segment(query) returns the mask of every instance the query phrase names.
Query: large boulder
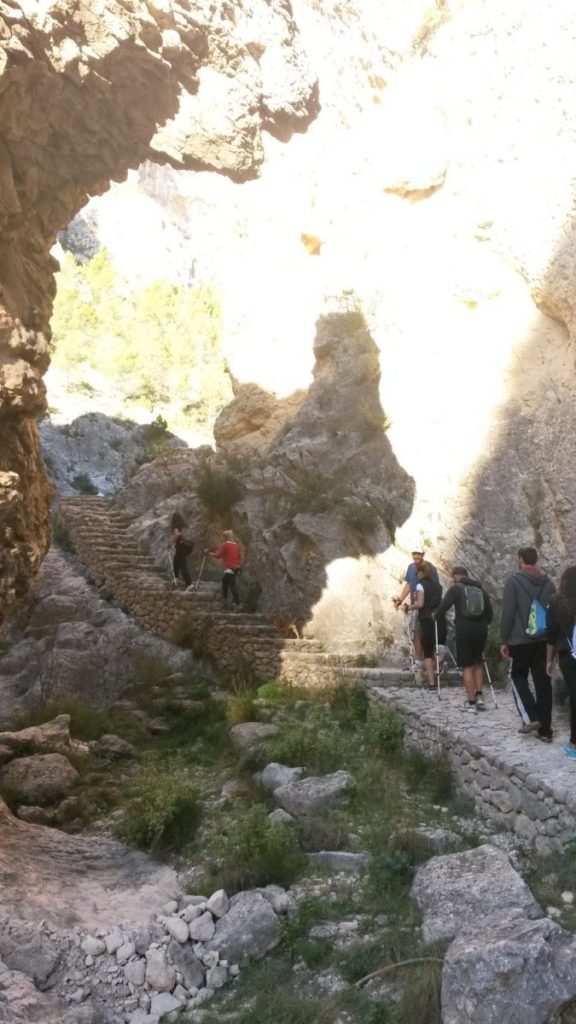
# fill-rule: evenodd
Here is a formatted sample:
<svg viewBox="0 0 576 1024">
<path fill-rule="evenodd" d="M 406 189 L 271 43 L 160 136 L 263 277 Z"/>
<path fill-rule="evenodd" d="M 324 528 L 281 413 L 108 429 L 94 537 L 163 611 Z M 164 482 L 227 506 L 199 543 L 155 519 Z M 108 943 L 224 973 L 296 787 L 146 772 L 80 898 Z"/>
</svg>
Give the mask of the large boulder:
<svg viewBox="0 0 576 1024">
<path fill-rule="evenodd" d="M 68 749 L 70 748 L 70 715 L 62 714 L 51 721 L 17 731 L 0 733 L 0 746 L 5 747 L 14 752 L 13 757 L 18 752 L 22 753 L 34 751 Z"/>
<path fill-rule="evenodd" d="M 475 849 L 453 854 L 434 857 L 417 869 L 411 892 L 423 915 L 422 934 L 426 943 L 452 939 L 464 928 L 478 923 L 480 919 L 491 913 L 508 908 L 512 910 L 520 909 L 530 920 L 542 916 L 542 910 L 518 872 L 514 869 L 506 853 L 489 845 L 483 845 Z"/>
<path fill-rule="evenodd" d="M 6 765 L 0 772 L 0 783 L 9 789 L 19 802 L 40 806 L 66 797 L 71 791 L 79 777 L 79 773 L 62 754 L 55 753 L 20 758 Z"/>
<path fill-rule="evenodd" d="M 14 920 L 8 920 L 0 922 L 0 959 L 11 970 L 25 974 L 41 988 L 47 985 L 49 979 L 60 963 L 60 955 L 56 947 L 39 925 Z"/>
<path fill-rule="evenodd" d="M 297 817 L 304 817 L 323 813 L 344 802 L 349 798 L 355 787 L 354 779 L 348 772 L 340 770 L 331 774 L 295 781 L 279 787 L 274 792 L 274 797 L 278 804 L 287 812 Z"/>
<path fill-rule="evenodd" d="M 466 1021 L 483 1024 L 548 1024 L 552 1013 L 567 1000 L 576 996 L 576 938 L 550 919 L 528 920 L 522 911 L 503 910 L 489 916 L 461 931 L 448 950 L 442 976 L 442 1024 L 462 1024 Z"/>
<path fill-rule="evenodd" d="M 233 745 L 243 752 L 246 752 L 254 749 L 278 733 L 278 727 L 272 724 L 256 722 L 246 722 L 234 726 L 230 731 L 230 735 Z"/>
<path fill-rule="evenodd" d="M 207 943 L 207 949 L 219 952 L 220 958 L 233 962 L 239 962 L 250 957 L 260 957 L 278 944 L 280 937 L 280 927 L 278 918 L 270 904 L 259 892 L 247 891 L 238 894 L 232 898 L 229 911 L 217 921 L 214 937 Z"/>
</svg>

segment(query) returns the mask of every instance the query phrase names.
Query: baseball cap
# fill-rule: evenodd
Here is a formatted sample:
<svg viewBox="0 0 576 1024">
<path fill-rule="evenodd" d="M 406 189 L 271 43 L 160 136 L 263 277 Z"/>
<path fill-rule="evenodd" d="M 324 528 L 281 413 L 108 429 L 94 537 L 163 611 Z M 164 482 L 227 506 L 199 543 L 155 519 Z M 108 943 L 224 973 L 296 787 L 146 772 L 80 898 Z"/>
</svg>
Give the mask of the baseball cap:
<svg viewBox="0 0 576 1024">
<path fill-rule="evenodd" d="M 411 549 L 411 553 L 413 554 L 417 553 L 418 554 L 425 554 L 425 550 L 421 547 L 418 546 Z"/>
</svg>

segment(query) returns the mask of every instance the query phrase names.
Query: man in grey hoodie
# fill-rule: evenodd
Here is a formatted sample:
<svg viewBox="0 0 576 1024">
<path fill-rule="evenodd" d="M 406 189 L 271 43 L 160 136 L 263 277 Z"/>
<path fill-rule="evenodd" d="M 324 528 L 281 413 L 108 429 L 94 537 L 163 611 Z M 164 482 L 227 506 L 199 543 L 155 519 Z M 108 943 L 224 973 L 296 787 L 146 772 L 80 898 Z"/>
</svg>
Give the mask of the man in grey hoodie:
<svg viewBox="0 0 576 1024">
<path fill-rule="evenodd" d="M 538 630 L 534 618 L 533 602 L 537 601 L 545 610 L 555 589 L 553 582 L 537 565 L 538 553 L 534 547 L 525 547 L 518 550 L 518 570 L 507 579 L 504 590 L 501 617 L 501 653 L 503 657 L 512 659 L 511 676 L 514 696 L 522 721 L 519 733 L 524 734 L 536 733 L 543 742 L 552 742 L 551 716 L 552 710 L 552 695 L 551 680 L 546 670 L 546 632 Z M 529 672 L 532 676 L 536 698 L 535 700 L 528 682 Z"/>
</svg>

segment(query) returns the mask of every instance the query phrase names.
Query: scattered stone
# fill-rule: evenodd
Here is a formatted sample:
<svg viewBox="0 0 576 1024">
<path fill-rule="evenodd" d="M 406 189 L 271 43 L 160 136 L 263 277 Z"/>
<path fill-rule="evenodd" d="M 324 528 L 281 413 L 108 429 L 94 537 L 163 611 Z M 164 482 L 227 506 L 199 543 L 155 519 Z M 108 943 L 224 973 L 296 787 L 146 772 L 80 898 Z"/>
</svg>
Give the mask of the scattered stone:
<svg viewBox="0 0 576 1024">
<path fill-rule="evenodd" d="M 200 1005 L 207 1002 L 213 998 L 215 994 L 215 990 L 209 987 L 200 990 L 195 998 L 196 1005 Z"/>
<path fill-rule="evenodd" d="M 164 920 L 164 926 L 167 932 L 180 943 L 184 943 L 188 940 L 189 934 L 189 930 L 188 925 L 185 920 L 177 916 L 172 916 Z"/>
<path fill-rule="evenodd" d="M 175 966 L 177 970 L 182 976 L 183 983 L 189 991 L 192 987 L 201 988 L 204 983 L 204 969 L 202 964 L 189 945 L 182 945 L 173 939 L 168 946 L 168 954 Z"/>
<path fill-rule="evenodd" d="M 136 947 L 134 942 L 126 942 L 117 949 L 116 955 L 117 963 L 122 966 L 128 962 L 132 956 L 134 956 L 136 952 Z"/>
<path fill-rule="evenodd" d="M 146 967 L 145 979 L 151 988 L 155 989 L 160 992 L 171 991 L 174 987 L 176 980 L 176 972 L 174 967 L 168 962 L 164 951 L 154 948 L 150 948 L 146 953 L 147 966 Z"/>
<path fill-rule="evenodd" d="M 145 981 L 146 967 L 146 962 L 142 959 L 136 959 L 138 960 L 133 960 L 126 964 L 124 968 L 124 975 L 127 981 L 137 987 L 143 986 Z"/>
<path fill-rule="evenodd" d="M 134 746 L 120 737 L 113 734 L 104 734 L 92 747 L 92 751 L 95 756 L 105 760 L 124 760 L 135 759 L 138 755 Z"/>
<path fill-rule="evenodd" d="M 56 817 L 54 811 L 42 807 L 19 805 L 16 811 L 16 816 L 21 820 L 33 824 L 49 826 L 54 824 Z"/>
<path fill-rule="evenodd" d="M 185 908 L 181 913 L 182 920 L 189 923 L 200 917 L 205 912 L 206 904 L 205 902 L 203 905 L 197 906 L 192 905 Z"/>
<path fill-rule="evenodd" d="M 164 905 L 163 909 L 163 913 L 169 916 L 176 914 L 178 910 L 178 902 L 175 900 L 170 900 Z"/>
<path fill-rule="evenodd" d="M 561 893 L 561 899 L 565 905 L 572 905 L 574 902 L 574 893 L 570 891 L 565 891 Z"/>
<path fill-rule="evenodd" d="M 512 866 L 506 853 L 489 845 L 483 845 L 474 849 L 454 854 L 434 857 L 417 869 L 411 892 L 423 915 L 422 934 L 426 943 L 454 938 L 462 928 L 474 923 L 478 925 L 480 919 L 494 911 L 521 908 L 530 919 L 541 917 L 542 911 L 525 882 Z"/>
<path fill-rule="evenodd" d="M 295 823 L 295 818 L 281 808 L 277 808 L 268 815 L 269 820 L 276 824 L 285 825 L 289 825 Z"/>
<path fill-rule="evenodd" d="M 327 867 L 334 871 L 355 874 L 359 874 L 365 871 L 369 868 L 371 861 L 370 855 L 363 853 L 355 853 L 344 851 L 318 851 L 307 855 L 308 862 L 313 867 Z"/>
<path fill-rule="evenodd" d="M 195 942 L 206 942 L 213 938 L 215 930 L 214 922 L 211 914 L 206 911 L 201 916 L 190 922 L 188 926 L 190 938 Z"/>
<path fill-rule="evenodd" d="M 303 768 L 299 767 L 291 767 L 278 763 L 272 762 L 265 767 L 260 773 L 256 773 L 255 778 L 263 788 L 271 792 L 280 787 L 294 781 L 301 779 L 303 772 Z"/>
<path fill-rule="evenodd" d="M 285 914 L 290 910 L 293 905 L 293 900 L 281 886 L 271 885 L 254 890 L 259 893 L 269 902 L 276 914 Z"/>
<path fill-rule="evenodd" d="M 237 779 L 230 779 L 225 782 L 222 787 L 221 792 L 222 797 L 229 799 L 234 799 L 243 796 L 246 791 L 246 787 L 245 783 Z"/>
<path fill-rule="evenodd" d="M 437 854 L 443 854 L 457 852 L 462 849 L 464 844 L 461 836 L 450 830 L 439 827 L 421 825 L 409 830 L 411 835 L 415 835 L 423 839 L 430 849 L 432 851 Z"/>
<path fill-rule="evenodd" d="M 445 960 L 442 981 L 442 1024 L 460 1024 L 464 1021 L 472 1021 L 476 1024 L 547 1024 L 553 1011 L 558 1009 L 565 1001 L 576 997 L 576 938 L 550 919 L 528 920 L 521 910 L 506 910 L 492 914 L 462 930 L 449 948 Z"/>
<path fill-rule="evenodd" d="M 68 795 L 80 776 L 63 754 L 53 753 L 20 758 L 11 762 L 0 770 L 0 782 L 12 792 L 17 800 L 30 805 L 43 805 L 63 798 Z"/>
<path fill-rule="evenodd" d="M 207 896 L 193 894 L 195 895 L 186 895 L 181 897 L 179 903 L 180 910 L 189 906 L 201 906 L 204 908 L 207 902 Z"/>
<path fill-rule="evenodd" d="M 320 814 L 344 802 L 355 789 L 355 782 L 351 775 L 347 772 L 341 770 L 324 776 L 306 778 L 277 788 L 274 792 L 274 798 L 286 812 L 297 817 L 303 817 Z"/>
<path fill-rule="evenodd" d="M 107 954 L 112 955 L 116 953 L 124 943 L 124 937 L 119 929 L 114 929 L 104 937 L 104 941 Z"/>
<path fill-rule="evenodd" d="M 151 1014 L 160 1017 L 179 1009 L 182 1005 L 181 1001 L 168 992 L 164 992 L 152 997 L 151 1004 Z"/>
<path fill-rule="evenodd" d="M 248 722 L 235 725 L 230 731 L 230 736 L 233 744 L 241 751 L 246 752 L 255 748 L 278 733 L 279 729 L 275 725 L 257 722 Z"/>
<path fill-rule="evenodd" d="M 213 893 L 207 902 L 207 909 L 215 918 L 220 918 L 229 911 L 230 901 L 224 890 L 219 890 Z"/>
<path fill-rule="evenodd" d="M 215 989 L 222 988 L 228 981 L 228 968 L 220 963 L 211 967 L 208 971 L 206 977 L 206 983 L 207 987 Z"/>
<path fill-rule="evenodd" d="M 217 951 L 222 959 L 239 962 L 249 957 L 260 957 L 277 945 L 280 937 L 280 927 L 278 918 L 267 900 L 257 891 L 246 891 L 238 894 L 232 898 L 229 912 L 217 922 L 214 936 L 207 944 L 209 950 Z"/>
<path fill-rule="evenodd" d="M 93 957 L 98 957 L 106 952 L 106 945 L 102 940 L 90 935 L 81 942 L 81 948 L 84 953 Z"/>
</svg>

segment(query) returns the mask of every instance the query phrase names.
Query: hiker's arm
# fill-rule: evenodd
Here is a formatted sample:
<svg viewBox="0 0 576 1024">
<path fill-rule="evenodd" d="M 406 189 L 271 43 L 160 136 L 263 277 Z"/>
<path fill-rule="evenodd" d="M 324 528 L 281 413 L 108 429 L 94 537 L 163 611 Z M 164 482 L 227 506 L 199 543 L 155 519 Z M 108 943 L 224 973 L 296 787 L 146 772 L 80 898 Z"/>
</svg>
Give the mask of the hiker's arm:
<svg viewBox="0 0 576 1024">
<path fill-rule="evenodd" d="M 439 606 L 438 606 L 433 614 L 433 618 L 437 619 L 442 616 L 454 605 L 457 592 L 456 588 L 453 584 L 447 590 Z"/>
<path fill-rule="evenodd" d="M 205 549 L 205 554 L 206 554 L 213 558 L 218 559 L 222 557 L 222 546 L 221 546 L 215 551 L 210 551 L 209 549 Z"/>
<path fill-rule="evenodd" d="M 410 584 L 406 581 L 399 596 L 393 599 L 395 605 L 398 608 L 403 604 L 406 598 L 410 593 Z"/>
</svg>

